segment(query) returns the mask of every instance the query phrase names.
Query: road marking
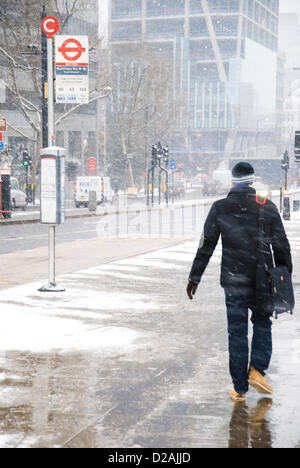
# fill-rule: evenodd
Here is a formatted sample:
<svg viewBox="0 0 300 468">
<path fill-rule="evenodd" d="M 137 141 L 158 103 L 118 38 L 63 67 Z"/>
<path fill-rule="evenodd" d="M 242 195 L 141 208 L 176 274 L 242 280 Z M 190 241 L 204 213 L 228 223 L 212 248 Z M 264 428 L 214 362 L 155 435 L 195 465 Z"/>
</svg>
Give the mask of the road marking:
<svg viewBox="0 0 300 468">
<path fill-rule="evenodd" d="M 1 242 L 2 241 L 11 241 L 24 240 L 28 240 L 48 237 L 48 233 L 44 234 L 38 234 L 34 235 L 30 234 L 29 233 L 27 237 L 12 237 L 4 238 L 0 237 Z M 73 231 L 63 232 L 58 232 L 56 233 L 57 237 L 59 236 L 63 236 L 73 234 L 91 233 L 95 233 L 97 231 L 94 229 L 90 230 Z"/>
<path fill-rule="evenodd" d="M 24 237 L 17 237 L 11 238 L 13 237 L 6 238 L 2 238 L 1 236 L 0 240 L 3 241 L 13 241 L 20 240 L 24 240 Z"/>
<path fill-rule="evenodd" d="M 94 232 L 95 234 L 96 230 L 94 229 L 90 230 L 86 230 L 76 231 L 65 232 L 57 233 L 57 235 L 63 235 L 72 234 L 76 234 L 89 233 Z"/>
</svg>

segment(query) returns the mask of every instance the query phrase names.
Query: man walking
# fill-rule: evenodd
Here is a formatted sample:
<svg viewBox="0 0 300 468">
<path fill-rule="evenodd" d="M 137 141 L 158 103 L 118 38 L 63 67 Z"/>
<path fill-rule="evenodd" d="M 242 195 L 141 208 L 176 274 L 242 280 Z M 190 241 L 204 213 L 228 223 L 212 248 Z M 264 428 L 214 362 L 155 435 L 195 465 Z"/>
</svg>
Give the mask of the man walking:
<svg viewBox="0 0 300 468">
<path fill-rule="evenodd" d="M 273 257 L 276 265 L 285 265 L 292 274 L 292 263 L 289 243 L 278 211 L 275 205 L 269 200 L 262 201 L 257 198 L 255 189 L 251 186 L 255 180 L 254 168 L 246 162 L 239 162 L 232 170 L 232 188 L 227 197 L 217 201 L 213 204 L 206 220 L 197 253 L 192 266 L 187 287 L 188 298 L 192 299 L 195 293 L 221 234 L 222 244 L 221 284 L 225 291 L 228 325 L 229 349 L 229 367 L 234 387 L 230 393 L 230 398 L 235 401 L 244 401 L 250 383 L 255 388 L 261 393 L 272 394 L 272 390 L 264 378 L 265 372 L 268 369 L 272 353 L 272 323 L 269 312 L 256 299 L 256 272 L 260 254 L 258 246 L 259 220 L 259 205 L 264 202 L 264 225 L 266 250 L 265 261 L 269 267 L 273 265 Z M 248 334 L 248 309 L 252 311 L 253 334 L 249 364 Z"/>
</svg>

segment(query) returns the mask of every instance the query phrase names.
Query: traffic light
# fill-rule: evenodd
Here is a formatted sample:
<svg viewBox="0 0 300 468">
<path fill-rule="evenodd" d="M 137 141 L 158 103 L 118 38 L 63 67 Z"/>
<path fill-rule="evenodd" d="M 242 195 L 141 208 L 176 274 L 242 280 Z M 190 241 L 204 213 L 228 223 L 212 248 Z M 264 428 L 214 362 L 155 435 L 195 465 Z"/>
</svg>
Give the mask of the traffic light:
<svg viewBox="0 0 300 468">
<path fill-rule="evenodd" d="M 284 170 L 289 170 L 289 155 L 287 151 L 286 150 L 283 156 L 283 159 L 281 161 L 281 168 Z"/>
<path fill-rule="evenodd" d="M 167 167 L 168 164 L 169 158 L 169 147 L 167 146 L 166 145 L 163 149 L 164 161 Z"/>
<path fill-rule="evenodd" d="M 154 145 L 152 145 L 152 156 L 153 166 L 157 166 L 158 158 L 158 148 L 156 144 Z"/>
<path fill-rule="evenodd" d="M 295 134 L 295 147 L 294 151 L 295 159 L 296 162 L 300 162 L 300 131 L 296 131 Z"/>
<path fill-rule="evenodd" d="M 27 151 L 23 151 L 23 166 L 26 168 L 32 165 L 32 162 L 29 156 Z"/>
</svg>

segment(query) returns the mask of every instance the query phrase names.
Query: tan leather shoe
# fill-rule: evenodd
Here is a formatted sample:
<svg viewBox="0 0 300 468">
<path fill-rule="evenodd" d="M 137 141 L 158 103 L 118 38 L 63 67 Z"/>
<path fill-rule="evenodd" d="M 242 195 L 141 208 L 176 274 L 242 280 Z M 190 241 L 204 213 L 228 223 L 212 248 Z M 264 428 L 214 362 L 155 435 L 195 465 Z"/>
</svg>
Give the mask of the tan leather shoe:
<svg viewBox="0 0 300 468">
<path fill-rule="evenodd" d="M 246 394 L 240 394 L 236 392 L 234 388 L 230 391 L 230 399 L 235 402 L 244 402 L 246 397 Z"/>
<path fill-rule="evenodd" d="M 253 367 L 252 366 L 250 371 L 249 378 L 249 385 L 250 385 L 256 389 L 259 393 L 268 394 L 273 394 L 273 390 L 272 389 L 268 384 L 265 379 L 264 376 Z"/>
</svg>

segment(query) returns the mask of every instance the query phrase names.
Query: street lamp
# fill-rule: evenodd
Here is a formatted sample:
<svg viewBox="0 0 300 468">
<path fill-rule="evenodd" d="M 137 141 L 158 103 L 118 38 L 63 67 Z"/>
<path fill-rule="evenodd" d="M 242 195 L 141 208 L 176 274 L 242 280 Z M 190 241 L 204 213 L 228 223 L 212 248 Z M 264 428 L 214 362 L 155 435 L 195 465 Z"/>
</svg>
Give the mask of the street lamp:
<svg viewBox="0 0 300 468">
<path fill-rule="evenodd" d="M 288 185 L 288 179 L 289 161 L 289 156 L 288 151 L 285 151 L 283 158 L 281 162 L 281 166 L 282 168 L 285 172 L 285 191 L 287 191 Z"/>
<path fill-rule="evenodd" d="M 284 195 L 283 202 L 283 219 L 288 220 L 290 220 L 290 201 L 288 191 L 288 174 L 290 159 L 288 151 L 285 151 L 283 157 L 281 161 L 281 166 L 285 173 Z M 281 188 L 280 199 L 280 208 L 282 208 L 282 190 Z"/>
</svg>

